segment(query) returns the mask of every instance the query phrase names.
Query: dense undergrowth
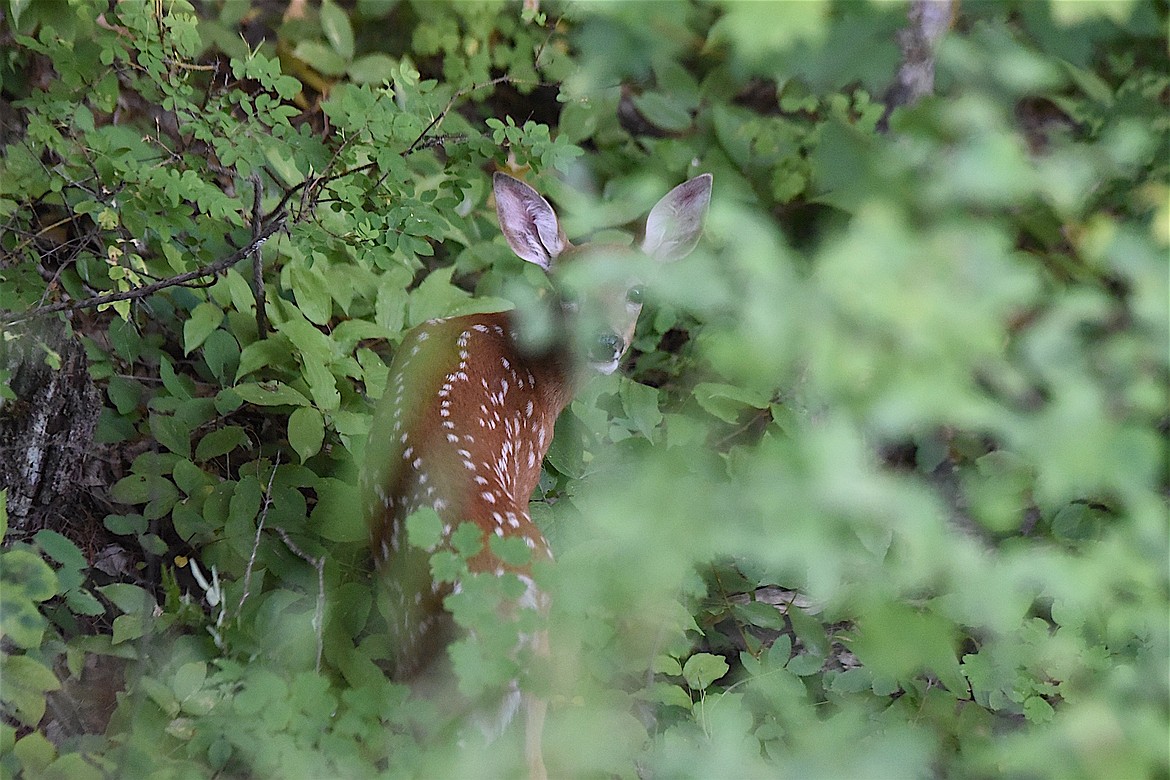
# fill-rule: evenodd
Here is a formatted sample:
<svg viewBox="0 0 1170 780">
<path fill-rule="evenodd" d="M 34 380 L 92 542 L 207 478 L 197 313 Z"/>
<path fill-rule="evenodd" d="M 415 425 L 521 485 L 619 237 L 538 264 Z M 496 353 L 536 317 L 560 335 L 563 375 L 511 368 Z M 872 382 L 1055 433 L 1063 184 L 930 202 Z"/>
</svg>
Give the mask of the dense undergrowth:
<svg viewBox="0 0 1170 780">
<path fill-rule="evenodd" d="M 897 63 L 906 7 L 887 3 L 541 3 L 539 13 L 506 3 L 354 2 L 126 2 L 5 0 L 1 7 L 0 351 L 38 341 L 59 312 L 14 322 L 40 306 L 126 293 L 67 315 L 104 400 L 92 454 L 100 475 L 44 529 L 10 528 L 4 539 L 0 751 L 4 777 L 318 777 L 512 775 L 520 765 L 517 733 L 486 749 L 474 736 L 435 728 L 439 714 L 384 678 L 385 638 L 356 501 L 356 474 L 390 354 L 406 329 L 430 317 L 506 308 L 544 284 L 502 241 L 488 197 L 492 169 L 522 174 L 558 205 L 571 237 L 622 237 L 670 185 L 712 171 L 716 187 L 706 236 L 697 253 L 653 279 L 627 372 L 589 381 L 562 420 L 533 507 L 558 557 L 540 576 L 553 597 L 551 659 L 525 667 L 522 682 L 551 700 L 545 757 L 554 776 L 683 777 L 1166 777 L 1168 712 L 1168 94 L 1165 2 L 964 4 L 938 55 L 936 96 L 894 114 L 888 135 L 875 131 Z M 457 646 L 452 658 L 464 692 L 494 691 L 517 674 L 507 627 L 483 621 L 498 594 L 485 584 L 457 604 L 483 647 Z M 135 289 L 218 263 L 222 272 L 138 296 Z M 263 311 L 258 313 L 248 249 L 261 240 Z M 0 376 L 5 416 L 24 409 Z M 61 715 L 72 703 L 94 717 L 80 724 Z"/>
</svg>

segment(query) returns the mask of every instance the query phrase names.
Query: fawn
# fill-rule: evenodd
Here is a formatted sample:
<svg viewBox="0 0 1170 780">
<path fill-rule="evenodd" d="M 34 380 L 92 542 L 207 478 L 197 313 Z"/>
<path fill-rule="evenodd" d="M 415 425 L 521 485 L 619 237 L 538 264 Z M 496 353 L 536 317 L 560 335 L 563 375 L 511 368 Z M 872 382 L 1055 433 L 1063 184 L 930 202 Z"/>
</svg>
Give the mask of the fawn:
<svg viewBox="0 0 1170 780">
<path fill-rule="evenodd" d="M 608 287 L 578 303 L 562 303 L 560 316 L 568 327 L 588 309 L 602 330 L 583 340 L 562 334 L 543 347 L 532 347 L 516 337 L 511 313 L 476 314 L 426 322 L 407 334 L 393 359 L 383 400 L 371 429 L 362 486 L 373 552 L 388 592 L 395 679 L 410 680 L 440 654 L 453 633 L 442 600 L 461 586 L 432 581 L 428 552 L 407 544 L 405 519 L 417 509 L 432 506 L 442 521 L 443 545 L 462 522 L 473 522 L 481 531 L 484 547 L 468 561 L 470 571 L 517 575 L 529 590 L 518 605 L 546 609 L 545 597 L 532 585 L 531 564 L 512 568 L 494 557 L 487 543 L 490 535 L 521 538 L 532 551 L 530 562 L 552 559 L 548 543 L 530 517 L 528 503 L 541 475 L 542 460 L 550 445 L 556 419 L 572 398 L 574 384 L 584 365 L 611 374 L 629 346 L 642 303 L 639 289 Z M 551 273 L 569 263 L 588 263 L 592 257 L 637 253 L 629 247 L 570 244 L 550 204 L 530 186 L 501 172 L 493 180 L 498 220 L 509 246 L 519 257 Z M 673 261 L 690 254 L 700 237 L 710 198 L 712 176 L 705 173 L 674 188 L 654 206 L 648 217 L 641 252 L 657 261 Z M 540 741 L 546 702 L 525 694 L 527 763 L 531 777 L 545 777 Z M 547 635 L 527 638 L 537 653 L 547 653 Z"/>
</svg>

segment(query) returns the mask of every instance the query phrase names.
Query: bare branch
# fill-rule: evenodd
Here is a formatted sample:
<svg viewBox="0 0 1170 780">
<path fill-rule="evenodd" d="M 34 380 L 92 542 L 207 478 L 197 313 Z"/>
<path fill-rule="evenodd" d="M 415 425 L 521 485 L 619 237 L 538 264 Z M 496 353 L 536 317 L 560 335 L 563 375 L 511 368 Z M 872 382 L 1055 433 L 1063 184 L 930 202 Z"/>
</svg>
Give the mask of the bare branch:
<svg viewBox="0 0 1170 780">
<path fill-rule="evenodd" d="M 320 672 L 323 648 L 324 586 L 324 574 L 325 556 L 318 557 L 310 556 L 294 543 L 285 530 L 279 526 L 274 528 L 288 549 L 309 564 L 317 571 L 318 589 L 313 625 L 316 636 L 316 671 Z"/>
<path fill-rule="evenodd" d="M 943 36 L 949 29 L 957 12 L 959 0 L 914 0 L 908 15 L 909 26 L 898 33 L 898 40 L 902 53 L 902 62 L 895 79 L 885 95 L 886 109 L 876 128 L 879 133 L 887 132 L 891 115 L 896 108 L 913 104 L 933 91 L 935 62 L 937 47 Z"/>
<path fill-rule="evenodd" d="M 243 581 L 243 591 L 237 609 L 237 615 L 241 612 L 250 592 L 250 582 L 259 547 L 261 536 L 272 501 L 272 487 L 277 469 L 280 467 L 279 452 L 272 468 L 267 486 L 264 493 L 264 502 L 259 517 L 254 543 L 249 560 L 246 566 Z"/>
<path fill-rule="evenodd" d="M 197 279 L 218 274 L 257 251 L 274 234 L 284 227 L 287 216 L 281 211 L 260 230 L 249 244 L 228 256 L 195 270 L 130 290 L 101 295 L 74 302 L 64 302 L 35 308 L 23 314 L 0 318 L 0 324 L 10 325 L 53 313 L 74 311 L 91 308 L 118 301 L 144 298 L 161 290 Z"/>
<path fill-rule="evenodd" d="M 256 307 L 256 318 L 258 338 L 262 340 L 267 334 L 266 302 L 263 281 L 263 263 L 262 254 L 257 250 L 252 252 L 252 284 Z M 252 221 L 253 231 L 253 243 L 255 243 L 263 223 L 261 204 L 262 189 L 259 173 L 254 171 L 250 179 L 253 185 L 253 217 Z"/>
</svg>

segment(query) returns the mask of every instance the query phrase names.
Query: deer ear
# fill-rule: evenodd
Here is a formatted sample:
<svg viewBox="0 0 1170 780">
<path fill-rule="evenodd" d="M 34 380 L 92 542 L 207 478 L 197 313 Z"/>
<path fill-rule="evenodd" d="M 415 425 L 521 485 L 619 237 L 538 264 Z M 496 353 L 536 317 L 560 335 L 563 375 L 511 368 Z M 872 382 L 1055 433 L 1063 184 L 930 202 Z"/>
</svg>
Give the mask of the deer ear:
<svg viewBox="0 0 1170 780">
<path fill-rule="evenodd" d="M 675 187 L 654 206 L 647 219 L 646 232 L 642 247 L 644 253 L 662 262 L 671 262 L 687 256 L 695 247 L 702 233 L 709 204 L 712 184 L 712 175 L 708 172 Z"/>
<path fill-rule="evenodd" d="M 498 218 L 503 233 L 510 247 L 522 259 L 549 270 L 553 261 L 565 249 L 567 242 L 553 209 L 543 197 L 528 185 L 508 175 L 498 172 L 492 177 Z"/>
</svg>

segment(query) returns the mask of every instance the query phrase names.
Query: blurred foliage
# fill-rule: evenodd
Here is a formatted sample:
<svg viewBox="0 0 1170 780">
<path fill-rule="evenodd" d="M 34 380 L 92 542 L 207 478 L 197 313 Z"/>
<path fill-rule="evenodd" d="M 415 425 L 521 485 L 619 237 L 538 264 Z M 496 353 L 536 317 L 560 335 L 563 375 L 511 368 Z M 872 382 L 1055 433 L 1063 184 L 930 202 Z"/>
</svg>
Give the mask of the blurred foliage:
<svg viewBox="0 0 1170 780">
<path fill-rule="evenodd" d="M 0 131 L 0 312 L 134 288 L 208 265 L 252 241 L 258 211 L 287 222 L 262 248 L 267 331 L 261 333 L 247 262 L 209 280 L 71 315 L 105 399 L 97 441 L 112 466 L 103 529 L 141 563 L 118 577 L 100 575 L 79 543 L 53 531 L 4 540 L 0 760 L 4 776 L 266 777 L 511 775 L 520 767 L 518 732 L 489 749 L 384 677 L 385 643 L 353 484 L 389 355 L 406 328 L 431 317 L 505 308 L 543 280 L 502 241 L 487 196 L 493 167 L 521 173 L 556 202 L 572 237 L 626 229 L 670 186 L 698 172 L 714 172 L 713 208 L 702 248 L 652 281 L 628 375 L 592 378 L 561 422 L 533 508 L 559 559 L 538 575 L 553 597 L 550 661 L 510 657 L 517 628 L 485 618 L 518 582 L 471 585 L 452 608 L 477 634 L 451 650 L 463 693 L 497 690 L 515 676 L 551 701 L 545 757 L 554 776 L 1167 777 L 1169 412 L 1167 11 L 1164 1 L 966 3 L 939 54 L 936 97 L 895 114 L 888 137 L 875 133 L 907 9 L 892 3 L 548 3 L 522 12 L 518 4 L 324 0 L 320 3 L 3 1 L 0 101 L 11 117 Z M 109 723 L 92 733 L 46 736 L 46 703 L 63 683 L 84 683 L 87 663 L 115 658 L 132 663 Z M 459 549 L 435 565 L 459 572 Z"/>
</svg>

